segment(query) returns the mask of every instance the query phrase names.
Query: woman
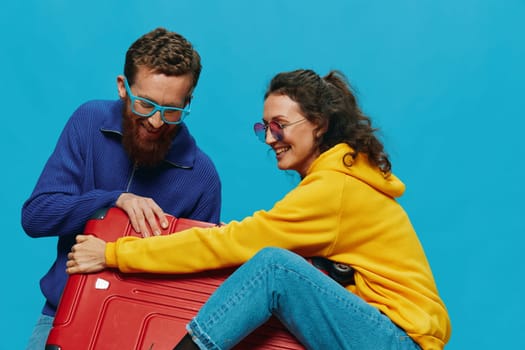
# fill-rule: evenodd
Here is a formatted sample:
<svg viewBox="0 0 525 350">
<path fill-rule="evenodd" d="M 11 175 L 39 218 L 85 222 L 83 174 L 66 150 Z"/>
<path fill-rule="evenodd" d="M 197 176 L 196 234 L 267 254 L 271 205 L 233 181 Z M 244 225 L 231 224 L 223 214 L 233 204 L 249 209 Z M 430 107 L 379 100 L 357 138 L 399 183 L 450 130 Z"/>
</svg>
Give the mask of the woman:
<svg viewBox="0 0 525 350">
<path fill-rule="evenodd" d="M 450 324 L 446 308 L 439 296 L 427 259 L 406 213 L 394 199 L 404 192 L 404 184 L 391 173 L 391 164 L 369 118 L 362 113 L 344 75 L 334 70 L 322 78 L 310 70 L 298 70 L 279 74 L 273 78 L 265 95 L 263 120 L 254 127 L 257 136 L 275 151 L 278 167 L 283 170 L 294 170 L 300 174 L 302 181 L 269 211 L 259 211 L 239 222 L 235 221 L 221 227 L 205 229 L 195 228 L 174 235 L 143 238 L 125 237 L 112 244 L 90 236 L 79 236 L 69 256 L 67 273 L 95 272 L 107 267 L 116 267 L 125 272 L 184 273 L 242 265 L 214 294 L 187 327 L 189 333 L 175 349 L 229 349 L 274 314 L 309 349 L 442 349 L 450 337 Z M 353 283 L 343 286 L 318 270 L 303 258 L 319 256 L 353 267 Z"/>
</svg>

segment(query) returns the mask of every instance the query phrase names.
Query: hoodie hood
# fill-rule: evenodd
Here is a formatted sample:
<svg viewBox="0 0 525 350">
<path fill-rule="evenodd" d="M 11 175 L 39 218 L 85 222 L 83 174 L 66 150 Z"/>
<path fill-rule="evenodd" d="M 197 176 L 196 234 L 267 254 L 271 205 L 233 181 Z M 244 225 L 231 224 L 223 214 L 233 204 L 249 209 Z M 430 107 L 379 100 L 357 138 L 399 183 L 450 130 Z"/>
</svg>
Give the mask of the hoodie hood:
<svg viewBox="0 0 525 350">
<path fill-rule="evenodd" d="M 307 175 L 313 172 L 327 170 L 339 172 L 357 179 L 369 185 L 379 191 L 391 197 L 396 198 L 401 196 L 405 190 L 405 185 L 395 175 L 391 174 L 385 177 L 381 170 L 370 163 L 366 155 L 359 153 L 351 166 L 345 165 L 343 161 L 346 154 L 353 152 L 353 148 L 344 143 L 336 145 L 323 153 L 313 162 L 308 171 Z"/>
</svg>

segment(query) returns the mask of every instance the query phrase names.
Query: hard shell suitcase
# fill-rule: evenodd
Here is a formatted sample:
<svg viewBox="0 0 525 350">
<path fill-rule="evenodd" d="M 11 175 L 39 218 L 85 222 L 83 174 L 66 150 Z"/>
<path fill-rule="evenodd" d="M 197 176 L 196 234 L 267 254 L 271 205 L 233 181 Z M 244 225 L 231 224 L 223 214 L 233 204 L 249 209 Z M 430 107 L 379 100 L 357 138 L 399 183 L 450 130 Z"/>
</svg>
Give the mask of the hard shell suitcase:
<svg viewBox="0 0 525 350">
<path fill-rule="evenodd" d="M 81 274 L 71 275 L 66 284 L 46 346 L 46 350 L 166 350 L 171 350 L 186 333 L 185 326 L 215 290 L 233 270 L 229 269 L 185 275 L 125 274 L 112 269 L 93 274 Z M 234 348 L 238 350 L 259 349 L 304 349 L 276 318 L 271 318 L 267 323 L 257 329 Z M 122 236 L 139 236 L 131 227 L 126 213 L 117 208 L 111 208 L 102 211 L 86 224 L 84 233 L 94 235 L 108 241 L 113 241 Z M 210 223 L 168 216 L 170 225 L 162 234 L 172 233 L 196 226 L 205 227 L 214 226 Z"/>
</svg>

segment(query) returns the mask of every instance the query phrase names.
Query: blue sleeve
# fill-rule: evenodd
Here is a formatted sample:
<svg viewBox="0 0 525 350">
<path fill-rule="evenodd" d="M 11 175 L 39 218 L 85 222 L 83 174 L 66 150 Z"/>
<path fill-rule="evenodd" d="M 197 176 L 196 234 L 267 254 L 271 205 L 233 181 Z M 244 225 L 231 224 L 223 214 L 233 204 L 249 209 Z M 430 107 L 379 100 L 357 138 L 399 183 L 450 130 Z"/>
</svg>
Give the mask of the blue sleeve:
<svg viewBox="0 0 525 350">
<path fill-rule="evenodd" d="M 48 160 L 29 199 L 24 204 L 22 210 L 22 225 L 26 233 L 32 237 L 59 236 L 78 233 L 82 231 L 85 223 L 96 210 L 102 207 L 112 205 L 122 192 L 118 191 L 106 191 L 94 189 L 94 186 L 89 186 L 89 174 L 86 174 L 85 168 L 86 151 L 92 139 L 90 135 L 90 128 L 83 124 L 83 118 L 75 117 L 75 113 L 65 126 L 58 141 L 54 151 Z"/>
</svg>

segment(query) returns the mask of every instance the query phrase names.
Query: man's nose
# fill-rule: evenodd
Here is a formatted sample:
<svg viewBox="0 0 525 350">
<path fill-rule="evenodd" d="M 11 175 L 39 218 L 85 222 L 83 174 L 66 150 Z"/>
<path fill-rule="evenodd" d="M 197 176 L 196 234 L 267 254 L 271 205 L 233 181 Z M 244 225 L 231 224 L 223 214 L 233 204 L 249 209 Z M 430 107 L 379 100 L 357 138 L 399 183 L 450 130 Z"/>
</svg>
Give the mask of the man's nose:
<svg viewBox="0 0 525 350">
<path fill-rule="evenodd" d="M 161 127 L 164 123 L 164 122 L 161 117 L 161 111 L 156 111 L 152 116 L 148 118 L 148 121 L 152 127 L 156 128 L 156 129 Z"/>
</svg>

